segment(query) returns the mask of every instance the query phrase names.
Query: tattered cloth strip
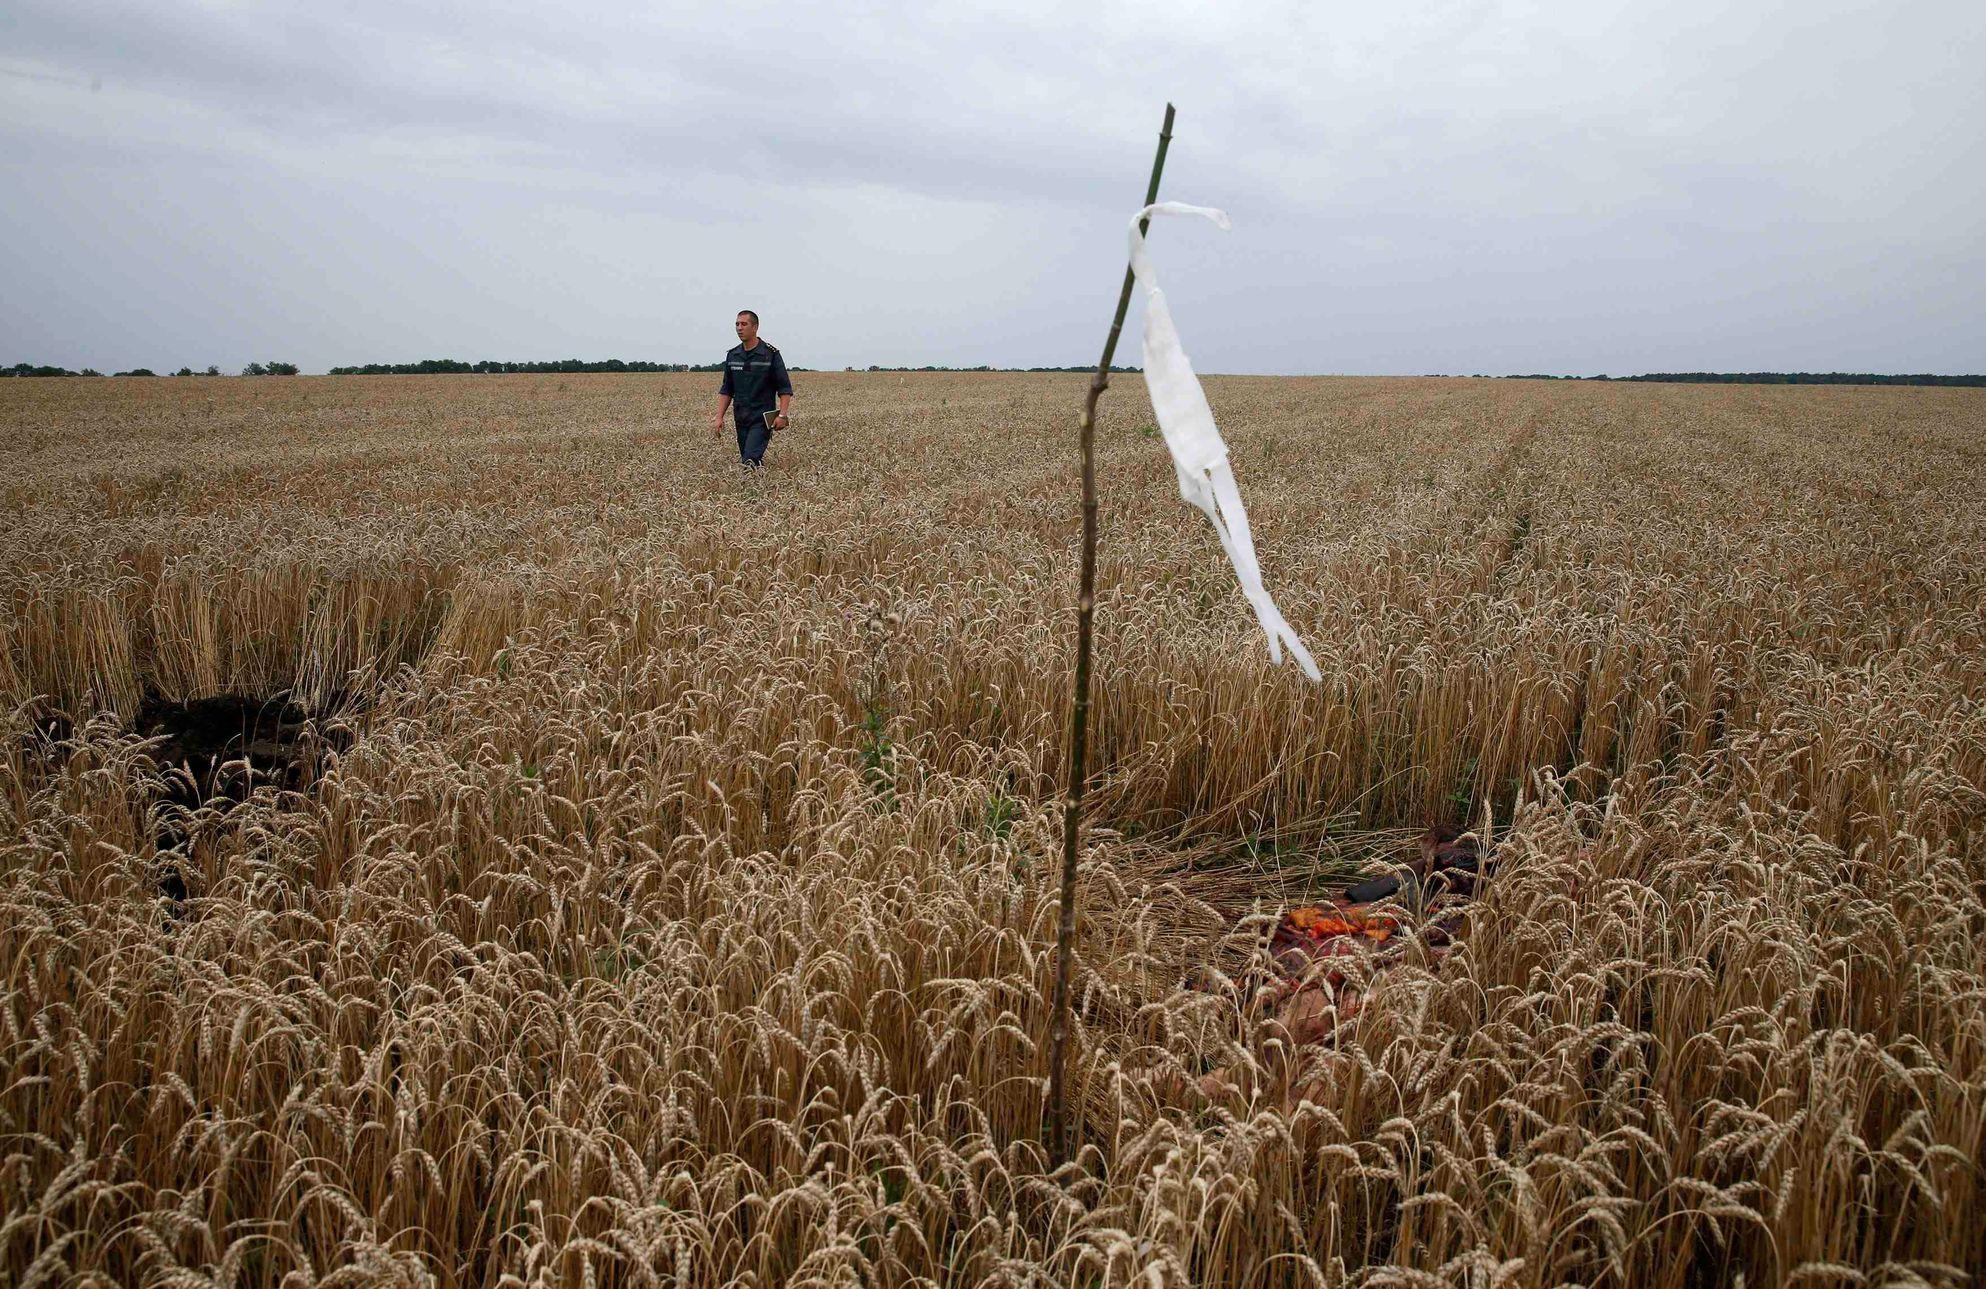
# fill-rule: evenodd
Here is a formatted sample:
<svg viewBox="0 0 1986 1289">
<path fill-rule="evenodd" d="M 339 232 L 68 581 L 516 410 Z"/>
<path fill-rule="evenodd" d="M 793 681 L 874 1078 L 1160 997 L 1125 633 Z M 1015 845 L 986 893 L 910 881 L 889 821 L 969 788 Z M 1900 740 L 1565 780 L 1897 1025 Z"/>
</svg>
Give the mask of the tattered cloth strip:
<svg viewBox="0 0 1986 1289">
<path fill-rule="evenodd" d="M 1317 666 L 1264 587 L 1248 521 L 1222 440 L 1200 383 L 1182 347 L 1147 251 L 1140 223 L 1155 214 L 1203 216 L 1226 230 L 1231 222 L 1221 210 L 1165 201 L 1144 208 L 1131 220 L 1130 257 L 1132 272 L 1147 290 L 1147 309 L 1143 329 L 1143 370 L 1158 425 L 1174 460 L 1182 497 L 1207 515 L 1265 634 L 1270 661 L 1280 664 L 1282 644 L 1287 644 L 1299 667 L 1314 681 L 1322 679 Z"/>
</svg>

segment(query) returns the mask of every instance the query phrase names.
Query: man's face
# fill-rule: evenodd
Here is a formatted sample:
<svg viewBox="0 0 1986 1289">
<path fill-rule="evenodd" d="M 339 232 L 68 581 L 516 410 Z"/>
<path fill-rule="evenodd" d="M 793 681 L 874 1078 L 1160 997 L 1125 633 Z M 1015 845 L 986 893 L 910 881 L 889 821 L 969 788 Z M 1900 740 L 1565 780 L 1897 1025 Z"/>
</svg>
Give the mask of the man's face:
<svg viewBox="0 0 1986 1289">
<path fill-rule="evenodd" d="M 756 341 L 758 330 L 758 325 L 751 315 L 742 313 L 737 316 L 735 325 L 737 334 L 741 343 L 750 348 Z"/>
</svg>

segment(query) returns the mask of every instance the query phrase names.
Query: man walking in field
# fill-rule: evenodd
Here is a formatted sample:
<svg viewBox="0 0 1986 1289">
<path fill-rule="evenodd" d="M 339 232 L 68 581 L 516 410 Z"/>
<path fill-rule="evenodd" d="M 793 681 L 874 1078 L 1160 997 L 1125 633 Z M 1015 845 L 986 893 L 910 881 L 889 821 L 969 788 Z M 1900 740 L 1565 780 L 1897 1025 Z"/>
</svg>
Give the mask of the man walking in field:
<svg viewBox="0 0 1986 1289">
<path fill-rule="evenodd" d="M 714 438 L 720 434 L 727 408 L 733 410 L 741 461 L 748 475 L 763 469 L 763 458 L 774 431 L 785 428 L 793 391 L 787 369 L 779 350 L 758 338 L 759 317 L 753 310 L 739 311 L 734 324 L 740 343 L 728 351 L 712 428 Z"/>
</svg>

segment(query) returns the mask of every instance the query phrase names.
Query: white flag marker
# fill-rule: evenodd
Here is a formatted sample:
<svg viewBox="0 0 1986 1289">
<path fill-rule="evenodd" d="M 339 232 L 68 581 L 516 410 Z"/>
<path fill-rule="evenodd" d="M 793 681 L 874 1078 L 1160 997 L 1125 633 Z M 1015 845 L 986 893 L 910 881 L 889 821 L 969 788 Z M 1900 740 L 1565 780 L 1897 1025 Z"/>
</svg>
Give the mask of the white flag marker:
<svg viewBox="0 0 1986 1289">
<path fill-rule="evenodd" d="M 1148 293 L 1143 330 L 1143 371 L 1158 425 L 1174 460 L 1182 497 L 1207 515 L 1264 632 L 1271 662 L 1280 664 L 1285 643 L 1299 666 L 1312 681 L 1322 680 L 1316 664 L 1263 586 L 1249 524 L 1221 437 L 1199 381 L 1181 345 L 1138 225 L 1151 215 L 1198 215 L 1209 219 L 1225 231 L 1232 225 L 1223 210 L 1165 201 L 1141 209 L 1130 223 L 1130 262 L 1133 273 Z"/>
</svg>

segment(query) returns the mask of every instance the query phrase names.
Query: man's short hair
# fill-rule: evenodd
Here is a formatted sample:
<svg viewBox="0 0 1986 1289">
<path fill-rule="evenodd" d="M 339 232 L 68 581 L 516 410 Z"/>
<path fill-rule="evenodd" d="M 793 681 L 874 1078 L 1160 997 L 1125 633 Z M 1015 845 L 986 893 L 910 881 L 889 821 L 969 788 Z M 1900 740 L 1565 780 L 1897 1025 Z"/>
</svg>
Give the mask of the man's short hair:
<svg viewBox="0 0 1986 1289">
<path fill-rule="evenodd" d="M 750 316 L 755 327 L 760 324 L 759 315 L 754 311 L 749 309 L 739 310 L 739 316 Z"/>
</svg>

